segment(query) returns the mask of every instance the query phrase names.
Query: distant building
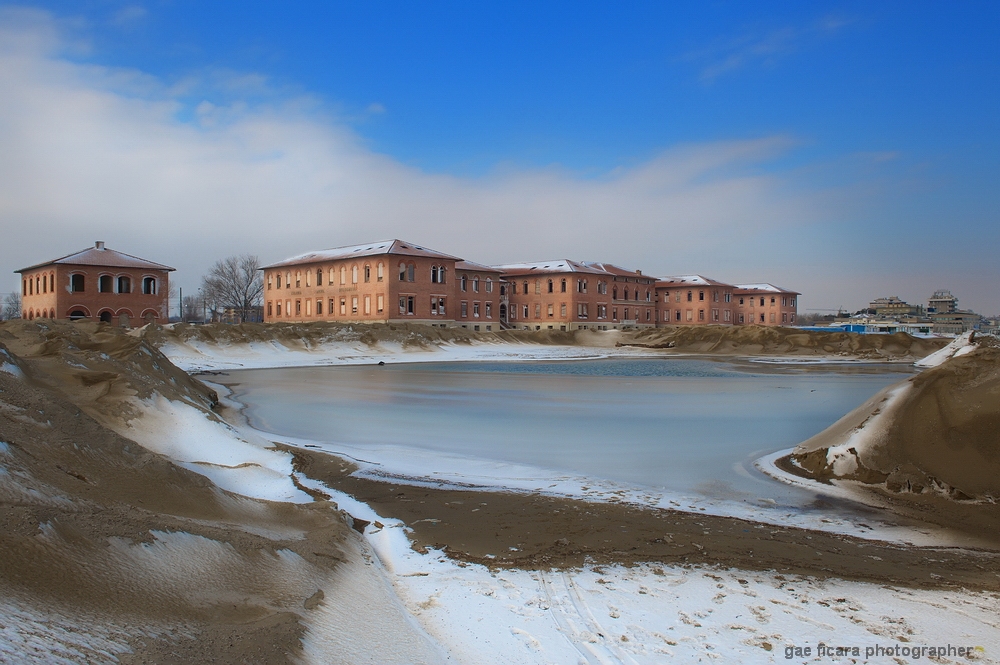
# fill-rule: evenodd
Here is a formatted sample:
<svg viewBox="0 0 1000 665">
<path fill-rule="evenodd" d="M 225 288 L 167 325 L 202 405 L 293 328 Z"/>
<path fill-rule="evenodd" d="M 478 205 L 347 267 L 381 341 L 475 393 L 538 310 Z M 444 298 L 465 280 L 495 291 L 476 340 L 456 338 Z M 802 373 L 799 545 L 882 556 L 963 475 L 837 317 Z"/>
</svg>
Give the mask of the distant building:
<svg viewBox="0 0 1000 665">
<path fill-rule="evenodd" d="M 924 314 L 923 307 L 918 305 L 910 305 L 896 296 L 878 297 L 869 304 L 869 310 L 873 310 L 877 316 L 889 317 L 920 316 Z"/>
<path fill-rule="evenodd" d="M 40 318 L 83 320 L 89 319 L 130 325 L 134 320 L 167 322 L 168 318 L 168 277 L 173 268 L 106 248 L 104 242 L 98 241 L 95 246 L 63 257 L 18 270 L 22 278 L 22 318 L 30 320 Z"/>
<path fill-rule="evenodd" d="M 767 283 L 735 285 L 733 295 L 737 302 L 737 324 L 773 326 L 782 326 L 795 325 L 797 317 L 797 297 L 799 293 Z"/>
<path fill-rule="evenodd" d="M 305 253 L 264 267 L 264 322 L 334 321 L 399 323 L 411 322 L 443 327 L 457 326 L 486 331 L 500 330 L 502 302 L 499 271 L 405 241 L 396 239 Z"/>
<path fill-rule="evenodd" d="M 658 317 L 660 325 L 703 325 L 707 324 L 730 325 L 737 323 L 737 318 L 733 296 L 736 286 L 698 275 L 663 277 L 656 284 L 657 301 L 660 313 Z"/>
<path fill-rule="evenodd" d="M 557 330 L 570 331 L 578 329 L 608 330 L 629 327 L 652 327 L 656 325 L 655 278 L 607 263 L 574 261 L 565 259 L 501 265 L 496 267 L 510 287 L 509 299 L 510 303 L 508 323 L 515 328 L 529 330 Z"/>
<path fill-rule="evenodd" d="M 928 301 L 927 314 L 938 314 L 956 312 L 958 309 L 958 298 L 952 295 L 950 291 L 944 290 L 940 290 L 935 292 Z"/>
</svg>

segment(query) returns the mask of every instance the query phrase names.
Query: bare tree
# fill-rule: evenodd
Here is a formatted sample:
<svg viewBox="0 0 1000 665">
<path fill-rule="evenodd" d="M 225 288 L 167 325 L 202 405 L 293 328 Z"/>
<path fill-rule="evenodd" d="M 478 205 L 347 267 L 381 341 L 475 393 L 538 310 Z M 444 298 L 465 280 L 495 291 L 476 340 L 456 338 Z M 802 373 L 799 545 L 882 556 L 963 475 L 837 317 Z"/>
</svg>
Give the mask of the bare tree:
<svg viewBox="0 0 1000 665">
<path fill-rule="evenodd" d="M 216 262 L 202 281 L 201 290 L 207 304 L 212 307 L 213 313 L 223 308 L 232 308 L 241 322 L 256 320 L 263 293 L 263 280 L 259 271 L 260 265 L 259 257 L 248 254 L 230 257 Z"/>
<path fill-rule="evenodd" d="M 17 319 L 21 318 L 22 308 L 21 293 L 16 291 L 8 294 L 4 300 L 1 319 L 6 320 Z"/>
</svg>

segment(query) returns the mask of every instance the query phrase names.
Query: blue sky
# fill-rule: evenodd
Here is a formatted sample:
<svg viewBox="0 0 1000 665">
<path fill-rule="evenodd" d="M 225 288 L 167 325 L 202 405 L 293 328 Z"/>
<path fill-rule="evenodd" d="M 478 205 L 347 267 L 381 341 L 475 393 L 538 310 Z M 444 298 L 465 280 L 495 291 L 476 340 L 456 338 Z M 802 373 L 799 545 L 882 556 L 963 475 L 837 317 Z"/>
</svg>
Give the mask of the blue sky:
<svg viewBox="0 0 1000 665">
<path fill-rule="evenodd" d="M 110 246 L 176 266 L 178 283 L 192 290 L 211 261 L 234 251 L 253 251 L 269 261 L 310 249 L 399 236 L 486 263 L 561 258 L 608 260 L 659 275 L 697 272 L 728 281 L 771 281 L 803 292 L 802 309 L 857 308 L 884 294 L 923 302 L 935 288 L 951 288 L 964 305 L 989 314 L 1000 312 L 996 250 L 1000 236 L 1000 5 L 985 3 L 314 3 L 122 3 L 103 1 L 6 4 L 0 12 L 0 65 L 7 101 L 0 100 L 0 141 L 16 147 L 0 158 L 0 172 L 14 175 L 0 186 L 0 223 L 12 230 L 26 226 L 51 233 L 14 236 L 0 248 L 0 269 L 12 269 L 82 248 L 101 234 Z"/>
</svg>

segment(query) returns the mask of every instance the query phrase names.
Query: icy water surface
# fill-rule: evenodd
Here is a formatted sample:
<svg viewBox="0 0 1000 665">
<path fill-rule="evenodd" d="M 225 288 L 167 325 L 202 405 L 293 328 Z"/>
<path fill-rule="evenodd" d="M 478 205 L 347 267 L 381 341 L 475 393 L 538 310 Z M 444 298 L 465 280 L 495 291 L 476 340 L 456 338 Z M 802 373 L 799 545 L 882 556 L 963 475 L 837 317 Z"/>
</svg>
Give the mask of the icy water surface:
<svg viewBox="0 0 1000 665">
<path fill-rule="evenodd" d="M 575 361 L 416 363 L 363 366 L 250 370 L 231 373 L 238 382 L 236 397 L 245 404 L 253 427 L 281 435 L 350 446 L 355 450 L 379 451 L 384 462 L 387 449 L 425 450 L 428 459 L 439 455 L 442 464 L 454 464 L 457 456 L 520 464 L 638 486 L 725 499 L 761 501 L 761 497 L 802 506 L 816 499 L 811 493 L 776 482 L 754 470 L 751 462 L 767 453 L 791 447 L 826 428 L 882 388 L 911 374 L 902 366 L 844 365 L 802 366 L 671 358 L 667 359 L 610 359 Z"/>
</svg>

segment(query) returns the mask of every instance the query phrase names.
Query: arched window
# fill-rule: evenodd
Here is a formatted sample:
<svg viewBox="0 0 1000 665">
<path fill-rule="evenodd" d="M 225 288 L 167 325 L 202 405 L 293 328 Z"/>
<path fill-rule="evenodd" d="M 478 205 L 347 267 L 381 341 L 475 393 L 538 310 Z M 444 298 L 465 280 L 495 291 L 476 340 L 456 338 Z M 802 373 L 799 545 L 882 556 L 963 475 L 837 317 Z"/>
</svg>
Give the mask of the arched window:
<svg viewBox="0 0 1000 665">
<path fill-rule="evenodd" d="M 399 281 L 406 281 L 406 263 L 399 263 Z"/>
<path fill-rule="evenodd" d="M 156 278 L 147 276 L 143 278 L 143 283 L 142 290 L 143 294 L 148 295 L 156 295 Z"/>
<path fill-rule="evenodd" d="M 29 278 L 28 283 L 28 295 L 34 295 L 34 280 L 33 278 Z"/>
<path fill-rule="evenodd" d="M 347 267 L 342 265 L 340 269 L 340 285 L 346 285 L 347 281 Z"/>
<path fill-rule="evenodd" d="M 127 276 L 119 276 L 117 282 L 117 293 L 131 293 L 131 279 Z"/>
<path fill-rule="evenodd" d="M 431 283 L 438 283 L 438 266 L 432 264 L 431 269 Z"/>
<path fill-rule="evenodd" d="M 411 282 L 415 282 L 415 266 L 412 262 L 407 265 L 407 281 Z"/>
<path fill-rule="evenodd" d="M 528 294 L 529 285 L 528 281 L 523 281 L 522 285 L 523 289 L 523 294 L 526 295 Z"/>
<path fill-rule="evenodd" d="M 23 278 L 22 281 L 22 296 L 24 296 L 28 295 L 28 280 Z"/>
<path fill-rule="evenodd" d="M 371 268 L 370 264 L 365 264 L 363 272 L 364 278 L 364 283 L 369 283 L 371 278 Z"/>
<path fill-rule="evenodd" d="M 492 293 L 493 291 L 493 282 L 491 278 L 487 278 L 486 281 L 486 292 L 488 293 Z"/>
<path fill-rule="evenodd" d="M 280 273 L 276 273 L 275 275 L 276 279 L 276 288 L 281 290 L 282 286 L 282 277 Z"/>
<path fill-rule="evenodd" d="M 476 275 L 475 277 L 474 275 L 472 282 L 473 292 L 479 292 L 479 286 L 480 280 L 478 275 Z"/>
<path fill-rule="evenodd" d="M 301 273 L 300 271 L 296 271 L 295 278 L 295 284 L 296 288 L 301 288 Z"/>
<path fill-rule="evenodd" d="M 286 271 L 285 276 L 285 280 L 286 288 L 291 288 L 291 273 L 290 271 Z"/>
<path fill-rule="evenodd" d="M 357 284 L 358 282 L 358 267 L 357 265 L 353 265 L 351 269 L 352 277 L 352 284 Z"/>
<path fill-rule="evenodd" d="M 463 292 L 467 291 L 468 285 L 468 277 L 466 274 L 462 274 L 460 280 L 460 287 Z"/>
<path fill-rule="evenodd" d="M 618 297 L 618 291 L 616 285 L 613 289 L 612 296 L 613 294 L 613 299 L 617 299 Z"/>
<path fill-rule="evenodd" d="M 312 286 L 311 285 L 311 270 L 307 270 L 305 273 L 305 282 L 306 287 Z"/>
<path fill-rule="evenodd" d="M 547 292 L 549 293 L 553 293 L 554 291 L 554 283 L 552 279 L 548 279 L 547 282 Z"/>
<path fill-rule="evenodd" d="M 268 290 L 272 290 L 273 286 L 273 275 L 272 273 L 268 273 L 267 278 L 267 288 Z"/>
<path fill-rule="evenodd" d="M 98 293 L 110 293 L 114 291 L 113 277 L 110 275 L 100 275 L 98 279 Z"/>
<path fill-rule="evenodd" d="M 84 292 L 85 283 L 84 280 L 84 275 L 80 274 L 73 274 L 70 278 L 70 292 Z"/>
<path fill-rule="evenodd" d="M 567 289 L 567 281 L 564 277 L 561 281 L 561 292 L 565 293 Z"/>
<path fill-rule="evenodd" d="M 384 272 L 383 271 L 383 265 L 380 261 L 377 265 L 377 281 L 381 282 L 383 279 Z"/>
<path fill-rule="evenodd" d="M 439 283 L 443 283 L 442 284 L 446 282 L 446 267 L 442 265 L 439 269 Z"/>
<path fill-rule="evenodd" d="M 317 268 L 316 273 L 316 286 L 319 287 L 323 285 L 323 272 L 321 268 Z"/>
</svg>

